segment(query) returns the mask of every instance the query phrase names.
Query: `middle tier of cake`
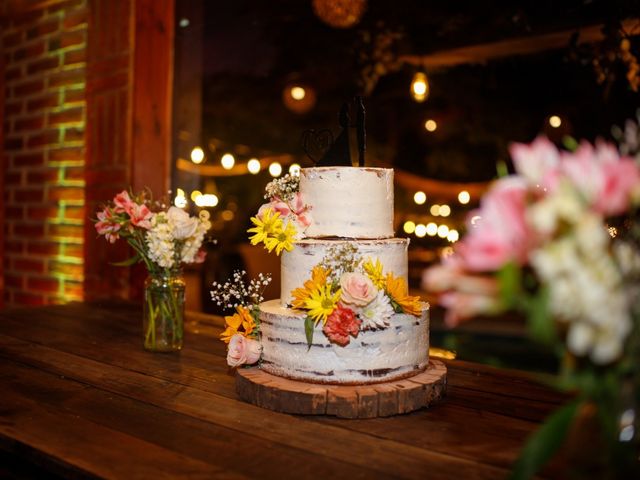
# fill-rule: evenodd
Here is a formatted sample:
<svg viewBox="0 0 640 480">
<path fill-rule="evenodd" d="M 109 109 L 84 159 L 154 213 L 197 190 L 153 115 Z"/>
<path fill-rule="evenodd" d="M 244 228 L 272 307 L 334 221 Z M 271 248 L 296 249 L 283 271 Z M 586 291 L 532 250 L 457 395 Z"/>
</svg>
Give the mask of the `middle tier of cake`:
<svg viewBox="0 0 640 480">
<path fill-rule="evenodd" d="M 347 246 L 356 248 L 360 258 L 364 261 L 370 260 L 374 263 L 378 260 L 383 267 L 385 274 L 390 273 L 407 281 L 408 277 L 408 252 L 409 239 L 401 238 L 389 238 L 391 239 L 367 240 L 351 240 L 305 239 L 296 242 L 293 250 L 289 252 L 283 252 L 281 259 L 281 305 L 285 307 L 290 306 L 293 298 L 291 292 L 295 289 L 303 286 L 305 281 L 310 279 L 312 269 L 326 259 L 331 257 L 336 250 Z"/>
</svg>

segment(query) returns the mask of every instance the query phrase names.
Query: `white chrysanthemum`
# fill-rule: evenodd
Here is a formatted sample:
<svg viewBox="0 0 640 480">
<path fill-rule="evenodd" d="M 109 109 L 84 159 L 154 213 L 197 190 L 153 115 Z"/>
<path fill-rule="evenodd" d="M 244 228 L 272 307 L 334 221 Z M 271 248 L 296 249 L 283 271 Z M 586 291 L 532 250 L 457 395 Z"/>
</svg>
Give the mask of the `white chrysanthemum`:
<svg viewBox="0 0 640 480">
<path fill-rule="evenodd" d="M 151 227 L 146 234 L 146 241 L 148 248 L 149 258 L 159 266 L 165 268 L 172 268 L 175 263 L 175 251 L 174 240 L 172 234 L 172 230 L 169 224 L 165 212 L 160 212 L 152 216 L 151 221 Z"/>
<path fill-rule="evenodd" d="M 362 330 L 369 329 L 384 328 L 388 326 L 391 316 L 395 313 L 389 299 L 383 290 L 379 290 L 375 298 L 366 306 L 358 309 L 358 315 L 362 322 Z"/>
<path fill-rule="evenodd" d="M 527 219 L 531 226 L 539 233 L 546 236 L 551 234 L 557 229 L 559 224 L 564 222 L 572 224 L 578 219 L 582 217 L 586 211 L 586 205 L 575 188 L 566 182 L 561 182 L 555 191 L 530 207 L 527 213 Z"/>
</svg>

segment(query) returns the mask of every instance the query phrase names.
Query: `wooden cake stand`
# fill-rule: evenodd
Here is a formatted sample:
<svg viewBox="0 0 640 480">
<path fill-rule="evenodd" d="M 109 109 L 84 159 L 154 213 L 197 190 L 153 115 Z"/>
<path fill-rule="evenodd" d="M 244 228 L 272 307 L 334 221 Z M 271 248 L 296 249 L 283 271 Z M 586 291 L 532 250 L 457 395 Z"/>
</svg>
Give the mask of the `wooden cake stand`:
<svg viewBox="0 0 640 480">
<path fill-rule="evenodd" d="M 430 359 L 426 370 L 414 376 L 395 381 L 359 386 L 324 385 L 291 380 L 272 375 L 256 367 L 239 369 L 236 376 L 236 391 L 242 400 L 255 405 L 275 411 L 293 414 L 332 415 L 343 418 L 366 418 L 383 417 L 406 413 L 428 406 L 442 398 L 445 393 L 447 378 L 447 369 L 441 361 Z"/>
</svg>

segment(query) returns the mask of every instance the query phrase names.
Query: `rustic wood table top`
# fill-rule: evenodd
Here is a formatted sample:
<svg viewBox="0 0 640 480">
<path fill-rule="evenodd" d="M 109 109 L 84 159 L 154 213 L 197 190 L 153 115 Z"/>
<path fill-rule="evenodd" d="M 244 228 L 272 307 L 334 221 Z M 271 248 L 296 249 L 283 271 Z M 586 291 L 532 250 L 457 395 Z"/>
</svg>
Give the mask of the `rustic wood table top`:
<svg viewBox="0 0 640 480">
<path fill-rule="evenodd" d="M 141 346 L 141 310 L 133 305 L 70 304 L 29 309 L 0 310 L 0 462 L 10 463 L 2 472 L 32 468 L 65 478 L 367 478 L 494 479 L 506 477 L 525 439 L 562 400 L 558 394 L 536 382 L 530 374 L 453 360 L 448 362 L 448 393 L 441 403 L 408 415 L 364 420 L 346 420 L 323 416 L 297 416 L 272 412 L 237 400 L 232 372 L 226 366 L 224 344 L 218 341 L 222 319 L 200 314 L 187 315 L 184 350 L 177 354 L 146 353 Z M 562 469 L 553 465 L 545 473 L 555 477 Z"/>
</svg>

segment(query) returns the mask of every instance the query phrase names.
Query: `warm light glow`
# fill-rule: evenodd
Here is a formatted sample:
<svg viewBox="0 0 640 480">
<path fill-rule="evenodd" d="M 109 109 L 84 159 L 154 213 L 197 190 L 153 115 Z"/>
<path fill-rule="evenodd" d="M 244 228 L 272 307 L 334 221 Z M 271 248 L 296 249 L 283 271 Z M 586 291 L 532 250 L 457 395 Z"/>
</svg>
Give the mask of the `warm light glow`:
<svg viewBox="0 0 640 480">
<path fill-rule="evenodd" d="M 443 224 L 438 227 L 437 232 L 438 237 L 442 238 L 446 238 L 449 232 L 449 230 L 448 226 Z"/>
<path fill-rule="evenodd" d="M 549 117 L 549 125 L 554 128 L 557 128 L 561 126 L 562 122 L 561 118 L 560 117 L 556 115 L 551 115 L 553 116 Z"/>
<path fill-rule="evenodd" d="M 199 147 L 194 147 L 191 152 L 190 157 L 193 163 L 198 164 L 202 163 L 204 159 L 204 153 L 203 149 Z"/>
<path fill-rule="evenodd" d="M 432 119 L 428 119 L 425 123 L 425 129 L 430 132 L 434 132 L 437 128 L 437 123 L 436 121 Z"/>
<path fill-rule="evenodd" d="M 293 99 L 299 101 L 304 99 L 306 95 L 306 92 L 304 88 L 299 86 L 295 86 L 290 89 L 290 94 Z"/>
<path fill-rule="evenodd" d="M 219 201 L 218 197 L 214 194 L 202 194 L 196 198 L 195 202 L 198 207 L 213 207 L 217 206 Z"/>
<path fill-rule="evenodd" d="M 295 163 L 294 163 L 290 165 L 289 169 L 289 173 L 293 176 L 299 176 L 300 174 L 300 170 L 301 168 L 299 164 Z"/>
<path fill-rule="evenodd" d="M 197 190 L 193 190 L 190 196 L 191 200 L 195 202 L 197 197 L 203 194 L 199 191 Z"/>
<path fill-rule="evenodd" d="M 426 233 L 430 236 L 434 236 L 436 235 L 438 231 L 438 227 L 436 223 L 431 222 L 427 224 L 426 229 Z"/>
<path fill-rule="evenodd" d="M 234 167 L 235 163 L 235 159 L 233 155 L 229 153 L 222 155 L 221 161 L 222 167 L 227 170 L 230 170 Z"/>
<path fill-rule="evenodd" d="M 450 229 L 447 235 L 447 240 L 450 242 L 454 243 L 458 241 L 459 239 L 459 234 L 457 230 L 453 229 L 451 231 Z"/>
<path fill-rule="evenodd" d="M 425 203 L 427 198 L 425 193 L 423 191 L 419 191 L 414 194 L 414 202 L 419 205 L 421 205 Z"/>
<path fill-rule="evenodd" d="M 412 221 L 406 221 L 403 226 L 403 229 L 405 233 L 410 234 L 414 233 L 414 232 L 416 228 L 416 224 Z"/>
<path fill-rule="evenodd" d="M 221 218 L 225 221 L 232 221 L 235 215 L 233 211 L 228 209 L 226 210 L 224 210 L 221 214 Z"/>
<path fill-rule="evenodd" d="M 438 216 L 440 211 L 440 205 L 436 204 L 435 204 L 430 207 L 430 211 L 431 215 L 436 216 Z"/>
<path fill-rule="evenodd" d="M 418 224 L 415 228 L 415 234 L 417 237 L 422 238 L 426 235 L 427 231 L 426 226 L 422 224 Z"/>
<path fill-rule="evenodd" d="M 446 246 L 448 247 L 443 248 L 441 252 L 441 254 L 442 258 L 446 258 L 449 257 L 454 254 L 454 249 L 450 246 Z"/>
<path fill-rule="evenodd" d="M 477 225 L 480 220 L 481 220 L 481 216 L 477 215 L 476 215 L 472 217 L 470 221 L 471 225 L 473 226 Z"/>
<path fill-rule="evenodd" d="M 449 206 L 445 204 L 439 207 L 439 215 L 445 217 L 449 216 L 451 212 L 451 210 Z"/>
<path fill-rule="evenodd" d="M 469 192 L 465 191 L 461 191 L 458 195 L 458 201 L 462 204 L 468 204 L 470 201 L 470 196 Z"/>
<path fill-rule="evenodd" d="M 259 160 L 255 158 L 253 158 L 248 161 L 247 166 L 248 170 L 251 174 L 255 174 L 259 173 L 261 169 L 261 165 Z"/>
<path fill-rule="evenodd" d="M 174 205 L 179 208 L 184 208 L 187 206 L 188 202 L 187 198 L 186 198 L 184 190 L 178 187 L 177 191 L 176 196 L 174 200 Z"/>
<path fill-rule="evenodd" d="M 269 172 L 271 176 L 276 177 L 280 176 L 282 173 L 282 168 L 281 164 L 277 162 L 274 162 L 270 164 L 269 168 Z"/>
<path fill-rule="evenodd" d="M 614 238 L 617 236 L 618 232 L 617 228 L 612 226 L 610 227 L 608 227 L 608 232 L 611 237 Z"/>
<path fill-rule="evenodd" d="M 411 85 L 411 94 L 414 99 L 418 102 L 422 102 L 426 100 L 429 94 L 429 87 L 427 78 L 425 72 L 417 72 L 414 76 Z"/>
</svg>

